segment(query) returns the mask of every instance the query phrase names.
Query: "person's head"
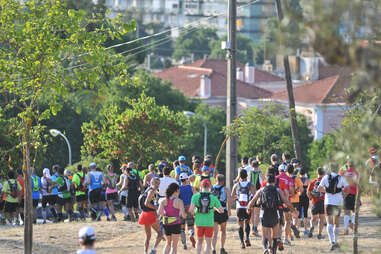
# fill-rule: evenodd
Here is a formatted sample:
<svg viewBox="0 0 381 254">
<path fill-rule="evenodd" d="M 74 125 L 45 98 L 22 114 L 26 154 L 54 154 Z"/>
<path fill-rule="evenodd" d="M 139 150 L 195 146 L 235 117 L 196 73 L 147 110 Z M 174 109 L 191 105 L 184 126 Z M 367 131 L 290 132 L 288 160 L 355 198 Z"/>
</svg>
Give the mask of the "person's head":
<svg viewBox="0 0 381 254">
<path fill-rule="evenodd" d="M 71 173 L 69 169 L 65 169 L 64 171 L 64 175 L 67 176 L 71 176 Z"/>
<path fill-rule="evenodd" d="M 179 166 L 180 166 L 180 162 L 177 160 L 176 159 L 173 163 L 173 167 L 174 169 Z"/>
<path fill-rule="evenodd" d="M 200 163 L 194 163 L 193 166 L 193 172 L 197 174 L 199 173 L 201 165 Z"/>
<path fill-rule="evenodd" d="M 317 174 L 319 177 L 323 177 L 326 173 L 324 169 L 320 167 L 317 169 Z"/>
<path fill-rule="evenodd" d="M 95 171 L 96 169 L 96 163 L 93 162 L 89 164 L 89 170 L 91 171 Z"/>
<path fill-rule="evenodd" d="M 204 165 L 201 170 L 202 174 L 205 175 L 209 175 L 211 171 L 211 170 L 208 166 Z"/>
<path fill-rule="evenodd" d="M 82 166 L 83 165 L 79 164 L 77 166 L 77 171 L 80 172 L 83 170 Z"/>
<path fill-rule="evenodd" d="M 7 174 L 8 179 L 15 179 L 15 172 L 13 170 L 9 170 Z"/>
<path fill-rule="evenodd" d="M 248 165 L 248 159 L 250 159 L 246 156 L 244 156 L 241 161 L 242 166 Z"/>
<path fill-rule="evenodd" d="M 272 154 L 270 158 L 271 162 L 272 165 L 273 163 L 273 165 L 278 163 L 278 156 L 276 154 Z"/>
<path fill-rule="evenodd" d="M 180 179 L 180 181 L 182 185 L 186 185 L 188 182 L 189 177 L 188 176 L 186 173 L 181 173 L 179 177 Z"/>
<path fill-rule="evenodd" d="M 106 168 L 109 173 L 113 173 L 113 168 L 111 164 L 108 164 L 106 167 Z"/>
<path fill-rule="evenodd" d="M 302 176 L 306 174 L 307 174 L 307 170 L 303 167 L 302 167 L 299 172 L 301 176 Z"/>
<path fill-rule="evenodd" d="M 57 173 L 59 168 L 60 168 L 60 166 L 56 164 L 57 165 L 53 165 L 52 168 L 52 173 L 55 174 Z"/>
<path fill-rule="evenodd" d="M 371 157 L 374 155 L 377 155 L 377 152 L 375 148 L 370 148 L 368 151 Z"/>
<path fill-rule="evenodd" d="M 210 167 L 212 163 L 211 160 L 205 160 L 204 162 L 204 166 Z"/>
<path fill-rule="evenodd" d="M 83 227 L 79 230 L 78 234 L 79 240 L 81 246 L 88 249 L 92 249 L 94 248 L 95 240 L 96 240 L 95 233 L 94 229 L 91 227 Z"/>
<path fill-rule="evenodd" d="M 164 161 L 161 161 L 158 166 L 159 171 L 162 172 L 163 172 L 164 167 L 168 164 Z"/>
<path fill-rule="evenodd" d="M 178 157 L 178 160 L 180 164 L 185 164 L 186 160 L 186 157 L 183 155 L 182 155 Z"/>
<path fill-rule="evenodd" d="M 178 184 L 176 183 L 172 183 L 167 187 L 166 194 L 166 198 L 168 199 L 173 196 L 178 197 L 179 193 L 180 193 L 180 189 Z"/>
<path fill-rule="evenodd" d="M 129 166 L 126 170 L 126 175 L 128 176 L 132 176 L 132 168 L 129 168 Z"/>
<path fill-rule="evenodd" d="M 285 152 L 282 154 L 282 160 L 285 162 L 290 161 L 291 157 L 291 155 L 289 153 Z"/>
<path fill-rule="evenodd" d="M 213 159 L 212 155 L 208 154 L 204 156 L 204 160 L 208 160 L 212 161 L 212 157 Z"/>
<path fill-rule="evenodd" d="M 201 191 L 205 191 L 209 192 L 210 191 L 211 183 L 208 179 L 203 179 L 205 180 L 202 180 L 200 185 Z"/>
<path fill-rule="evenodd" d="M 65 172 L 65 169 L 62 167 L 58 168 L 58 171 L 57 171 L 60 176 L 63 176 Z"/>
<path fill-rule="evenodd" d="M 47 178 L 50 178 L 51 177 L 50 172 L 51 171 L 47 168 L 44 168 L 43 171 L 43 176 Z"/>
<path fill-rule="evenodd" d="M 281 173 L 285 173 L 287 170 L 287 166 L 284 164 L 280 164 L 278 168 L 280 174 Z"/>
<path fill-rule="evenodd" d="M 225 181 L 225 176 L 222 174 L 217 174 L 216 176 L 216 180 L 217 184 L 221 186 L 222 185 L 224 185 Z"/>
<path fill-rule="evenodd" d="M 348 159 L 346 163 L 346 165 L 348 169 L 353 167 L 353 163 L 352 163 L 351 159 Z"/>
<path fill-rule="evenodd" d="M 121 168 L 120 168 L 122 172 L 122 173 L 126 174 L 126 171 L 128 167 L 128 164 L 122 164 Z"/>
<path fill-rule="evenodd" d="M 156 190 L 157 189 L 159 188 L 160 183 L 160 179 L 157 177 L 155 177 L 151 179 L 150 184 L 151 187 Z"/>
<path fill-rule="evenodd" d="M 251 165 L 252 163 L 255 159 L 253 157 L 249 157 L 248 161 L 248 165 Z"/>
<path fill-rule="evenodd" d="M 192 157 L 192 163 L 200 163 L 201 161 L 201 160 L 200 156 L 195 155 L 193 156 Z"/>
<path fill-rule="evenodd" d="M 288 164 L 287 167 L 287 173 L 291 175 L 294 173 L 294 166 L 292 164 Z"/>
<path fill-rule="evenodd" d="M 169 176 L 171 171 L 171 168 L 167 166 L 165 166 L 163 170 L 163 175 L 165 176 Z"/>
<path fill-rule="evenodd" d="M 241 182 L 242 181 L 246 181 L 246 180 L 248 176 L 247 171 L 245 170 L 241 170 L 239 174 Z"/>
<path fill-rule="evenodd" d="M 23 173 L 22 169 L 17 169 L 17 174 L 19 177 L 23 177 Z"/>
<path fill-rule="evenodd" d="M 135 166 L 134 161 L 133 163 L 132 161 L 128 163 L 128 168 L 134 169 Z"/>
<path fill-rule="evenodd" d="M 267 174 L 266 176 L 266 180 L 268 184 L 273 185 L 274 185 L 276 180 L 275 175 L 271 174 Z"/>
<path fill-rule="evenodd" d="M 151 173 L 154 173 L 155 171 L 155 165 L 153 164 L 149 164 L 148 168 Z"/>
<path fill-rule="evenodd" d="M 257 155 L 256 157 L 256 161 L 260 164 L 261 164 L 263 159 L 261 155 Z"/>
<path fill-rule="evenodd" d="M 254 169 L 258 169 L 259 167 L 259 162 L 257 160 L 253 160 L 251 164 L 251 165 Z"/>
<path fill-rule="evenodd" d="M 268 167 L 267 170 L 266 174 L 270 174 L 277 175 L 278 171 L 279 173 L 278 169 L 279 168 L 277 168 L 273 165 L 272 165 Z"/>
</svg>

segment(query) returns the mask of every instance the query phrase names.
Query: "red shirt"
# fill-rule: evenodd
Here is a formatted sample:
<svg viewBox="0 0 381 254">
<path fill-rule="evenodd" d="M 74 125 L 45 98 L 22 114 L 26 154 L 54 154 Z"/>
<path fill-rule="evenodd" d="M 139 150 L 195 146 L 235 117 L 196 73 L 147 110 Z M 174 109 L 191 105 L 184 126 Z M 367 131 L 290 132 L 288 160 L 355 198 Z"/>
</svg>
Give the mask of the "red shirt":
<svg viewBox="0 0 381 254">
<path fill-rule="evenodd" d="M 317 182 L 319 182 L 316 187 L 318 186 L 322 178 L 323 177 L 321 177 L 314 179 L 309 185 L 307 191 L 311 191 L 314 190 L 315 184 Z M 324 202 L 325 194 L 326 193 L 321 193 L 324 194 L 320 197 L 312 197 L 312 201 L 311 203 L 313 204 L 318 203 L 316 202 L 323 200 Z"/>
<path fill-rule="evenodd" d="M 24 181 L 26 180 L 22 179 L 21 180 L 18 176 L 17 180 L 21 186 L 22 188 L 22 194 L 21 199 L 24 199 Z"/>
<path fill-rule="evenodd" d="M 349 188 L 349 194 L 356 195 L 357 193 L 357 186 L 358 176 L 359 176 L 358 172 L 353 169 L 354 168 L 349 168 L 349 169 L 341 171 L 340 174 L 340 175 L 344 177 L 344 179 L 348 182 L 349 186 L 350 187 L 345 188 L 344 189 L 345 192 L 347 188 Z"/>
</svg>

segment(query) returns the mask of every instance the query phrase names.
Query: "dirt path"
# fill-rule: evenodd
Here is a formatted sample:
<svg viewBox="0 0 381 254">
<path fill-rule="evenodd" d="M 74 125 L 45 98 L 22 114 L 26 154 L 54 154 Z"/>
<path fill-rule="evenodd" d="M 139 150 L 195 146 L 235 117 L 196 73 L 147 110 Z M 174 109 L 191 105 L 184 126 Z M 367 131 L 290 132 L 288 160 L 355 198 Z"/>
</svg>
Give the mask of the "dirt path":
<svg viewBox="0 0 381 254">
<path fill-rule="evenodd" d="M 77 240 L 77 233 L 80 228 L 85 225 L 90 225 L 95 228 L 97 237 L 97 253 L 114 253 L 118 254 L 131 253 L 143 253 L 144 234 L 141 227 L 137 223 L 125 222 L 121 221 L 115 222 L 109 222 L 103 221 L 98 223 L 86 222 L 37 225 L 34 228 L 34 248 L 33 253 L 43 254 L 64 253 L 74 253 L 78 247 Z M 360 216 L 360 237 L 359 241 L 360 249 L 360 253 L 381 253 L 381 220 L 372 213 L 370 206 L 368 202 L 364 202 Z M 14 254 L 23 253 L 23 228 L 18 228 L 0 227 L 0 253 L 5 254 Z M 318 240 L 315 238 L 310 239 L 301 237 L 303 238 L 293 241 L 291 247 L 285 247 L 284 251 L 277 253 L 286 254 L 330 253 L 328 250 L 328 239 Z M 259 254 L 263 253 L 260 238 L 251 237 L 252 247 L 242 250 L 240 248 L 236 224 L 234 218 L 230 219 L 228 227 L 228 238 L 226 246 L 227 253 L 241 254 L 246 253 L 255 254 Z M 340 238 L 341 249 L 333 253 L 352 253 L 352 236 L 343 236 L 341 233 Z M 179 243 L 179 253 L 195 253 L 194 249 L 183 251 Z M 158 254 L 162 252 L 163 243 L 161 243 Z M 326 237 L 326 232 L 324 229 L 324 234 Z"/>
</svg>

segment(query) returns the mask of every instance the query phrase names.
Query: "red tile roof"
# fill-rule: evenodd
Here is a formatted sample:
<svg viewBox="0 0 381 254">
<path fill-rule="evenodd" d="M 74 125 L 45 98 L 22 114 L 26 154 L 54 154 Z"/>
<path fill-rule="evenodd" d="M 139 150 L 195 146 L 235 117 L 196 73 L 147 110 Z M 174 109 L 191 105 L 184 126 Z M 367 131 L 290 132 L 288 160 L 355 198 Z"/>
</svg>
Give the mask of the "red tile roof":
<svg viewBox="0 0 381 254">
<path fill-rule="evenodd" d="M 178 89 L 187 96 L 194 97 L 199 97 L 198 91 L 200 87 L 200 77 L 205 74 L 208 75 L 211 80 L 211 96 L 226 96 L 226 87 L 227 80 L 226 76 L 227 68 L 227 61 L 222 59 L 205 59 L 184 65 L 172 67 L 170 68 L 154 74 L 155 75 L 160 78 L 171 82 L 173 87 L 174 88 Z M 269 98 L 273 94 L 269 91 L 247 83 L 237 80 L 237 96 L 240 97 L 252 99 L 265 98 Z M 283 79 L 267 72 L 255 69 L 255 78 L 256 82 L 267 82 L 282 81 Z M 237 66 L 244 72 L 245 67 L 242 63 L 237 63 Z"/>
</svg>

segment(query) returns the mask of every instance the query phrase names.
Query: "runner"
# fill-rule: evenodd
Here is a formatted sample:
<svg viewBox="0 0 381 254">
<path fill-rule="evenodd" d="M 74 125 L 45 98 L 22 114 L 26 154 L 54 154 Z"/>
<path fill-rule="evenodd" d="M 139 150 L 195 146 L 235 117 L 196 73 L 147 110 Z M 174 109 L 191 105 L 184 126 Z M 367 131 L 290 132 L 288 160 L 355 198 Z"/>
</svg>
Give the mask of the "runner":
<svg viewBox="0 0 381 254">
<path fill-rule="evenodd" d="M 51 195 L 52 188 L 55 184 L 51 179 L 50 170 L 46 167 L 43 171 L 43 176 L 41 179 L 42 187 L 41 185 L 42 195 L 42 210 L 43 224 L 47 223 L 46 222 L 47 215 L 46 208 L 48 203 L 49 205 L 49 209 L 52 214 L 53 214 L 54 218 L 54 220 L 57 220 L 57 214 L 54 207 L 57 201 L 56 196 Z"/>
<path fill-rule="evenodd" d="M 69 178 L 70 184 L 70 194 L 71 194 L 70 198 L 69 207 L 69 211 L 72 211 L 71 217 L 68 218 L 74 219 L 76 220 L 77 219 L 74 215 L 74 209 L 75 197 L 75 193 L 74 186 L 72 181 L 73 177 L 69 169 L 65 169 L 64 174 L 64 175 L 68 180 Z"/>
<path fill-rule="evenodd" d="M 324 200 L 325 208 L 325 212 L 327 223 L 327 230 L 329 238 L 330 244 L 331 244 L 330 249 L 332 251 L 340 247 L 338 243 L 339 231 L 339 220 L 344 196 L 344 200 L 349 192 L 348 186 L 343 177 L 332 171 L 331 173 L 323 177 L 319 185 L 318 191 L 325 192 L 325 202 Z"/>
<path fill-rule="evenodd" d="M 80 217 L 82 221 L 86 220 L 85 213 L 87 212 L 88 198 L 87 191 L 87 187 L 85 183 L 85 180 L 86 176 L 85 171 L 82 166 L 83 165 L 78 165 L 77 167 L 77 171 L 74 175 L 73 177 L 73 181 L 72 181 L 74 186 L 77 205 L 77 208 L 80 214 Z"/>
<path fill-rule="evenodd" d="M 325 174 L 325 172 L 323 168 L 319 168 L 318 167 L 317 172 L 318 177 L 312 181 L 309 185 L 307 190 L 307 194 L 312 203 L 312 205 L 311 212 L 312 216 L 310 224 L 310 229 L 308 235 L 309 238 L 313 237 L 313 234 L 314 228 L 318 221 L 319 219 L 318 232 L 317 239 L 323 239 L 322 232 L 322 231 L 324 227 L 324 216 L 325 212 L 324 211 L 324 207 L 325 193 L 318 190 L 321 181 Z"/>
<path fill-rule="evenodd" d="M 96 239 L 94 229 L 91 227 L 84 227 L 80 229 L 78 234 L 79 238 L 79 242 L 81 247 L 82 248 L 75 253 L 79 254 L 94 254 L 96 253 L 94 247 Z"/>
<path fill-rule="evenodd" d="M 31 174 L 31 179 L 32 193 L 33 205 L 32 203 L 33 209 L 32 211 L 33 223 L 36 224 L 37 216 L 37 208 L 40 198 L 41 181 L 40 177 L 35 174 L 35 169 L 33 168 L 31 168 L 32 173 Z"/>
<path fill-rule="evenodd" d="M 186 217 L 183 201 L 179 199 L 180 189 L 178 183 L 171 183 L 168 187 L 166 191 L 166 196 L 160 202 L 158 213 L 162 217 L 162 221 L 166 238 L 166 243 L 165 248 L 163 253 L 166 254 L 170 253 L 175 254 L 177 253 L 177 246 L 178 242 L 181 232 L 181 218 L 185 219 Z"/>
<path fill-rule="evenodd" d="M 139 216 L 138 214 L 139 210 L 138 201 L 139 193 L 143 188 L 141 181 L 140 181 L 138 176 L 135 174 L 131 168 L 127 168 L 126 173 L 127 173 L 127 177 L 126 177 L 123 185 L 119 192 L 124 190 L 126 189 L 128 190 L 127 201 L 127 209 L 129 213 L 131 215 L 131 219 L 134 223 Z"/>
<path fill-rule="evenodd" d="M 21 220 L 20 225 L 23 225 L 24 223 L 24 187 L 24 177 L 22 169 L 18 169 L 17 172 L 18 175 L 17 180 L 20 185 L 22 189 L 19 199 L 18 212 L 20 216 Z M 16 217 L 18 217 L 17 214 Z M 5 193 L 4 190 L 3 192 Z"/>
<path fill-rule="evenodd" d="M 263 174 L 259 168 L 259 162 L 255 160 L 254 159 L 251 163 L 251 167 L 254 169 L 251 172 L 251 183 L 254 187 L 255 191 L 254 193 L 256 193 L 261 187 L 261 185 L 264 179 L 264 175 Z M 254 206 L 253 212 L 251 214 L 251 222 L 253 225 L 253 235 L 258 236 L 258 230 L 260 210 L 260 205 L 259 205 L 255 203 Z"/>
<path fill-rule="evenodd" d="M 239 178 L 239 182 L 236 183 L 233 187 L 231 197 L 232 195 L 232 200 L 236 200 L 237 222 L 239 225 L 239 236 L 241 243 L 241 248 L 250 247 L 251 245 L 249 237 L 250 235 L 250 215 L 247 210 L 249 201 L 254 194 L 255 188 L 247 179 L 248 177 L 246 170 L 240 170 Z M 246 239 L 244 243 L 244 226 L 245 228 L 246 235 Z"/>
<path fill-rule="evenodd" d="M 195 248 L 196 240 L 195 242 L 194 233 L 194 219 L 192 215 L 189 211 L 189 208 L 191 203 L 192 195 L 196 193 L 196 192 L 195 188 L 190 185 L 189 182 L 188 175 L 185 173 L 181 173 L 180 176 L 181 185 L 180 186 L 180 193 L 179 198 L 183 201 L 184 207 L 185 210 L 187 215 L 185 219 L 182 219 L 181 234 L 181 239 L 183 246 L 183 247 L 186 251 L 187 247 L 186 242 L 185 228 L 185 224 L 187 224 L 187 228 L 189 233 L 191 243 L 192 243 L 193 248 Z"/>
<path fill-rule="evenodd" d="M 106 185 L 107 186 L 106 191 L 106 200 L 107 206 L 111 213 L 112 217 L 111 216 L 111 221 L 116 221 L 114 206 L 113 202 L 117 202 L 118 200 L 118 190 L 116 186 L 117 178 L 117 176 L 113 171 L 112 165 L 108 164 L 106 168 L 107 169 L 107 173 L 104 177 L 103 181 Z"/>
<path fill-rule="evenodd" d="M 214 215 L 214 232 L 212 244 L 212 254 L 216 254 L 216 248 L 218 233 L 220 229 L 221 235 L 220 254 L 227 254 L 225 249 L 226 233 L 226 228 L 228 219 L 231 215 L 231 205 L 232 201 L 229 189 L 224 186 L 225 182 L 225 176 L 219 173 L 216 177 L 217 183 L 214 185 L 212 187 L 211 193 L 217 197 L 221 204 L 221 206 L 225 211 L 221 214 L 215 210 Z"/>
<path fill-rule="evenodd" d="M 161 179 L 160 177 L 159 195 L 160 198 L 164 198 L 166 195 L 166 190 L 168 186 L 172 183 L 177 183 L 177 181 L 169 176 L 171 171 L 171 168 L 167 166 L 165 166 L 163 170 L 163 175 L 164 175 Z"/>
<path fill-rule="evenodd" d="M 215 178 L 211 176 L 211 169 L 207 166 L 205 166 L 210 164 L 206 163 L 206 165 L 202 167 L 201 171 L 201 175 L 199 175 L 195 176 L 194 184 L 193 185 L 197 191 L 200 191 L 200 185 L 202 181 L 206 179 L 210 181 L 213 186 L 215 183 Z"/>
<path fill-rule="evenodd" d="M 163 171 L 164 167 L 168 164 L 164 161 L 161 161 L 158 166 L 159 174 L 159 178 L 163 177 Z"/>
<path fill-rule="evenodd" d="M 279 164 L 278 160 L 278 156 L 276 154 L 272 154 L 270 159 L 271 161 L 271 168 L 269 172 L 275 175 L 275 176 L 279 175 L 279 171 L 278 169 L 280 164 Z"/>
<path fill-rule="evenodd" d="M 287 175 L 291 178 L 293 182 L 294 194 L 290 196 L 290 201 L 295 209 L 295 212 L 291 214 L 292 217 L 291 228 L 296 238 L 300 238 L 300 233 L 298 229 L 299 225 L 299 212 L 301 208 L 300 207 L 300 195 L 303 191 L 303 184 L 300 178 L 295 174 L 294 173 L 294 168 L 293 164 L 288 164 L 287 167 Z M 290 239 L 292 239 L 292 237 L 290 234 Z"/>
<path fill-rule="evenodd" d="M 357 192 L 357 187 L 359 180 L 359 173 L 355 170 L 354 170 L 352 162 L 349 159 L 346 164 L 346 168 L 342 170 L 341 169 L 340 175 L 343 176 L 346 181 L 349 185 L 349 193 L 344 200 L 344 230 L 344 235 L 348 235 L 349 233 L 349 228 L 350 226 L 353 230 L 353 226 L 355 217 L 354 209 L 355 211 L 355 204 Z M 350 220 L 350 215 L 352 211 L 351 223 L 349 222 Z"/>
<path fill-rule="evenodd" d="M 128 192 L 127 190 L 123 190 L 118 192 L 122 209 L 122 211 L 124 215 L 124 221 L 131 220 L 131 218 L 129 214 L 126 206 L 127 204 L 127 196 Z M 126 177 L 127 179 L 127 175 L 126 171 L 128 166 L 126 165 L 128 164 L 123 164 L 121 168 L 122 174 L 120 175 L 119 182 L 115 185 L 119 188 L 121 188 L 123 186 L 125 179 Z"/>
<path fill-rule="evenodd" d="M 14 226 L 14 220 L 16 220 L 17 214 L 17 209 L 22 188 L 18 181 L 15 178 L 15 176 L 14 171 L 9 170 L 7 174 L 9 180 L 5 180 L 2 185 L 3 185 L 3 191 L 5 194 L 4 210 L 5 218 L 7 219 L 11 226 Z"/>
<path fill-rule="evenodd" d="M 180 165 L 175 168 L 176 176 L 175 174 L 175 178 L 178 182 L 179 181 L 179 177 L 181 173 L 186 173 L 189 177 L 192 173 L 192 170 L 187 166 L 185 164 L 186 160 L 185 156 L 181 155 L 178 159 Z"/>
<path fill-rule="evenodd" d="M 179 161 L 177 160 L 175 160 L 172 164 L 173 169 L 170 174 L 170 177 L 175 179 L 176 177 L 176 167 L 177 169 L 180 165 Z"/>
<path fill-rule="evenodd" d="M 196 252 L 197 254 L 201 253 L 204 239 L 205 239 L 206 245 L 204 253 L 209 254 L 211 249 L 211 244 L 214 231 L 214 210 L 222 214 L 224 210 L 221 206 L 221 204 L 217 197 L 210 193 L 211 185 L 209 180 L 206 179 L 201 182 L 201 192 L 196 194 L 192 196 L 191 205 L 189 211 L 195 216 L 196 232 L 197 237 Z"/>
<path fill-rule="evenodd" d="M 309 199 L 307 195 L 307 190 L 310 183 L 309 177 L 305 168 L 302 167 L 299 172 L 299 175 L 301 180 L 303 184 L 303 191 L 300 196 L 299 199 L 300 207 L 299 214 L 299 218 L 302 219 L 303 217 L 304 235 L 307 236 L 309 232 L 308 227 L 308 215 L 309 203 Z"/>
<path fill-rule="evenodd" d="M 61 167 L 58 170 L 58 177 L 54 180 L 56 187 L 57 185 L 58 193 L 57 205 L 58 215 L 58 221 L 64 221 L 64 218 L 62 213 L 62 209 L 63 207 L 67 214 L 70 222 L 72 220 L 73 211 L 70 209 L 71 205 L 71 197 L 70 186 L 71 184 L 69 178 L 67 178 L 64 174 L 65 169 Z"/>
<path fill-rule="evenodd" d="M 192 187 L 195 187 L 196 183 L 196 178 L 202 174 L 201 169 L 201 164 L 197 162 L 196 161 L 193 165 L 193 173 L 190 177 L 189 175 L 189 180 Z"/>
<path fill-rule="evenodd" d="M 157 202 L 158 189 L 160 184 L 160 179 L 155 177 L 151 179 L 150 187 L 148 187 L 145 191 L 139 198 L 139 204 L 142 211 L 139 218 L 139 224 L 144 225 L 146 237 L 145 241 L 144 254 L 148 254 L 149 244 L 151 237 L 151 227 L 157 232 L 157 237 L 154 245 L 150 253 L 155 254 L 158 246 L 163 236 L 162 232 L 160 230 L 160 226 L 157 217 L 156 210 L 158 209 Z"/>
<path fill-rule="evenodd" d="M 265 187 L 257 191 L 255 195 L 248 205 L 249 209 L 252 209 L 259 199 L 260 200 L 261 210 L 262 238 L 262 242 L 265 254 L 276 254 L 278 243 L 278 229 L 280 216 L 278 210 L 279 205 L 283 203 L 293 211 L 296 211 L 292 205 L 279 189 L 275 185 L 276 179 L 274 175 L 271 174 L 266 176 L 267 184 Z"/>
<path fill-rule="evenodd" d="M 89 192 L 90 209 L 91 215 L 93 221 L 102 219 L 101 218 L 101 216 L 103 211 L 103 207 L 102 205 L 104 201 L 104 198 L 101 193 L 102 191 L 103 180 L 103 176 L 102 172 L 96 171 L 96 165 L 94 162 L 89 164 L 89 172 L 87 173 L 86 180 L 86 185 L 88 186 Z M 99 207 L 100 204 L 100 209 Z"/>
<path fill-rule="evenodd" d="M 241 166 L 242 167 L 238 168 L 238 173 L 236 178 L 234 182 L 236 183 L 239 182 L 239 177 L 240 179 L 239 175 L 241 174 L 239 174 L 242 169 L 243 171 L 243 169 L 247 171 L 248 179 L 248 181 L 250 181 L 251 173 L 253 169 L 249 164 L 249 158 L 246 156 L 242 158 L 241 162 Z"/>
<path fill-rule="evenodd" d="M 148 168 L 149 169 L 149 173 L 144 177 L 143 184 L 144 188 L 148 188 L 150 185 L 150 183 L 153 178 L 158 177 L 158 174 L 157 176 L 155 166 L 154 164 L 150 164 Z"/>
</svg>

